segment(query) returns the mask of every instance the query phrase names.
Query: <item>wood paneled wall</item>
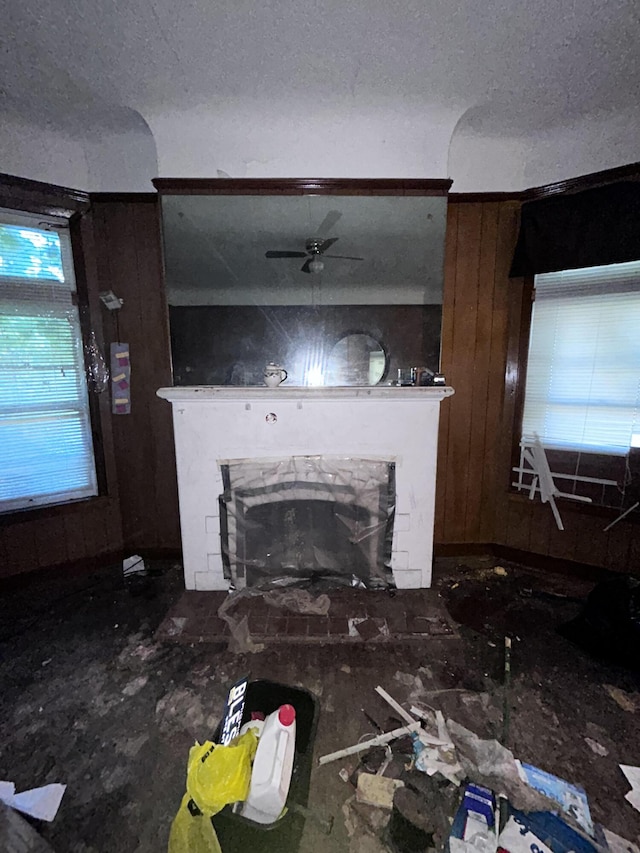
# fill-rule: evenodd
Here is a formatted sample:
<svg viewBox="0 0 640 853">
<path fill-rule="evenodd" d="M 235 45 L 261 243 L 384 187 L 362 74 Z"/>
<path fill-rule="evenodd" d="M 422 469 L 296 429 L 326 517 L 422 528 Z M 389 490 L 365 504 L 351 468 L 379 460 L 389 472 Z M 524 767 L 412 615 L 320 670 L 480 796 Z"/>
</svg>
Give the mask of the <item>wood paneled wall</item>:
<svg viewBox="0 0 640 853">
<path fill-rule="evenodd" d="M 508 332 L 507 275 L 516 234 L 519 203 L 451 203 L 448 208 L 443 315 L 441 370 L 456 393 L 442 404 L 440 433 L 435 536 L 436 543 L 492 543 L 495 519 L 495 493 L 499 463 L 500 429 Z"/>
<path fill-rule="evenodd" d="M 562 505 L 565 533 L 557 530 L 548 507 L 509 492 L 517 361 L 514 347 L 522 313 L 523 283 L 507 279 L 517 232 L 519 201 L 449 202 L 442 337 L 442 370 L 457 394 L 442 403 L 437 490 L 435 541 L 452 549 L 493 544 L 624 571 L 637 570 L 640 565 L 640 526 L 623 521 L 606 534 L 602 530 L 610 519 Z M 175 459 L 170 405 L 154 395 L 157 388 L 171 383 L 171 359 L 163 282 L 158 204 L 154 198 L 137 197 L 126 200 L 95 200 L 82 226 L 87 253 L 87 277 L 94 310 L 102 319 L 106 343 L 117 338 L 115 317 L 97 304 L 99 290 L 112 290 L 125 301 L 119 316 L 119 337 L 130 345 L 132 368 L 132 414 L 111 417 L 107 398 L 101 400 L 109 492 L 105 497 L 64 507 L 19 514 L 0 522 L 0 577 L 70 562 L 86 561 L 89 569 L 94 559 L 121 551 L 174 551 L 180 546 Z"/>
<path fill-rule="evenodd" d="M 111 290 L 125 302 L 117 317 L 103 308 L 105 339 L 127 342 L 130 348 L 132 401 L 131 414 L 112 417 L 124 548 L 129 551 L 174 551 L 180 548 L 179 516 L 171 408 L 169 404 L 156 396 L 156 389 L 172 384 L 170 346 L 162 264 L 161 236 L 157 198 L 152 196 L 147 200 L 93 202 L 91 212 L 100 290 Z"/>
<path fill-rule="evenodd" d="M 509 492 L 518 364 L 517 353 L 523 314 L 524 283 L 507 278 L 517 234 L 519 202 L 451 202 L 448 208 L 442 346 L 442 371 L 457 393 L 442 404 L 439 449 L 435 541 L 453 551 L 458 544 L 467 548 L 485 543 L 621 571 L 637 571 L 640 567 L 640 525 L 621 522 L 607 533 L 602 530 L 614 516 L 586 511 L 567 501 L 560 504 L 565 531 L 558 531 L 549 507 Z"/>
</svg>

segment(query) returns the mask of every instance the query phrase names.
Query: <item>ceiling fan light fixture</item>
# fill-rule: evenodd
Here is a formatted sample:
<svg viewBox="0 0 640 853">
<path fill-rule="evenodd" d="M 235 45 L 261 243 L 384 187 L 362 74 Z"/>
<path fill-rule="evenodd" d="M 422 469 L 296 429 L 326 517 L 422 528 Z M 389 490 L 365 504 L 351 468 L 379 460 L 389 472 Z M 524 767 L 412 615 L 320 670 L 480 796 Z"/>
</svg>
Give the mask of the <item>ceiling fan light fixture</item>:
<svg viewBox="0 0 640 853">
<path fill-rule="evenodd" d="M 314 274 L 320 274 L 324 269 L 324 265 L 323 261 L 318 258 L 314 258 L 314 259 L 310 261 L 308 267 L 310 272 Z"/>
</svg>

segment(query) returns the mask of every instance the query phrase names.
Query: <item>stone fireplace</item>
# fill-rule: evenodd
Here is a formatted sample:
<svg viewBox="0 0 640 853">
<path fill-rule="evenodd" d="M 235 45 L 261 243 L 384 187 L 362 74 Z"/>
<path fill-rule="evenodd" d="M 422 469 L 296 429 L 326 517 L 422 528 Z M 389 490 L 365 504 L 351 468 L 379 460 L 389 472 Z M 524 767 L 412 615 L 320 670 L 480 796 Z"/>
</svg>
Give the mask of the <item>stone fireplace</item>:
<svg viewBox="0 0 640 853">
<path fill-rule="evenodd" d="M 374 588 L 393 581 L 398 588 L 430 587 L 439 407 L 442 399 L 454 393 L 452 388 L 404 387 L 246 387 L 202 386 L 162 388 L 157 395 L 171 402 L 173 411 L 185 580 L 186 589 L 207 590 L 237 588 L 256 583 L 276 572 L 308 577 L 315 572 L 355 575 Z"/>
</svg>

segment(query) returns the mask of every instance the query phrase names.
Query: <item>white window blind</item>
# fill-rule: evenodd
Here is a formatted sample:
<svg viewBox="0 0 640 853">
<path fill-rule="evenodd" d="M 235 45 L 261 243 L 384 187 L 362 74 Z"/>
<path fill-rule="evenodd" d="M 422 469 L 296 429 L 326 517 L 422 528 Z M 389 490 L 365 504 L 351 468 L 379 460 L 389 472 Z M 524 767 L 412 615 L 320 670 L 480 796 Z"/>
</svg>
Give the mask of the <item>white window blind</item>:
<svg viewBox="0 0 640 853">
<path fill-rule="evenodd" d="M 46 217 L 28 217 L 0 210 L 0 512 L 97 495 L 97 488 L 82 345 L 69 233 L 65 223 Z"/>
<path fill-rule="evenodd" d="M 536 432 L 546 447 L 624 455 L 640 438 L 640 261 L 537 275 L 535 279 L 535 295 L 530 338 L 522 435 L 530 438 Z"/>
</svg>

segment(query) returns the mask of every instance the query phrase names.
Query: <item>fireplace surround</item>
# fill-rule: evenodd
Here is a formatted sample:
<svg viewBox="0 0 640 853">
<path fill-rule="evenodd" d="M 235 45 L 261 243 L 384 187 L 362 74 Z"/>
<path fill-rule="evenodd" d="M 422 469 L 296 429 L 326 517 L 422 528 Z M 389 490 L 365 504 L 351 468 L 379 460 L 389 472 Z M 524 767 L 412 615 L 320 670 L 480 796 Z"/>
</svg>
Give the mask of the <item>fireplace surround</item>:
<svg viewBox="0 0 640 853">
<path fill-rule="evenodd" d="M 439 409 L 442 399 L 454 393 L 453 388 L 407 387 L 260 387 L 194 386 L 162 388 L 156 394 L 172 403 L 176 453 L 185 582 L 186 589 L 210 590 L 227 589 L 237 583 L 226 566 L 221 531 L 220 499 L 225 493 L 224 472 L 240 464 L 265 465 L 272 472 L 288 460 L 285 471 L 292 465 L 305 468 L 305 460 L 325 460 L 329 470 L 336 460 L 367 460 L 393 468 L 395 476 L 395 504 L 390 566 L 394 583 L 399 588 L 429 587 L 431 580 L 435 486 Z M 265 482 L 261 467 L 253 472 Z M 298 495 L 308 501 L 310 495 Z"/>
</svg>

